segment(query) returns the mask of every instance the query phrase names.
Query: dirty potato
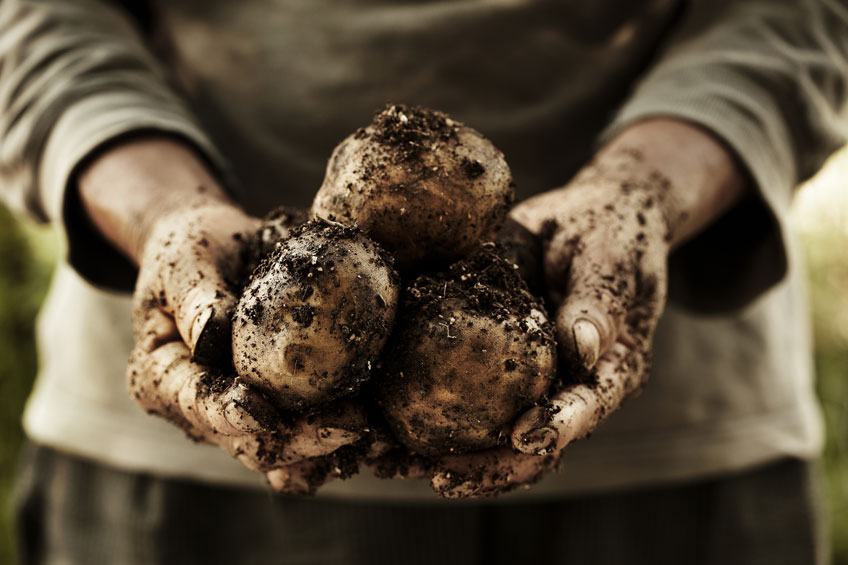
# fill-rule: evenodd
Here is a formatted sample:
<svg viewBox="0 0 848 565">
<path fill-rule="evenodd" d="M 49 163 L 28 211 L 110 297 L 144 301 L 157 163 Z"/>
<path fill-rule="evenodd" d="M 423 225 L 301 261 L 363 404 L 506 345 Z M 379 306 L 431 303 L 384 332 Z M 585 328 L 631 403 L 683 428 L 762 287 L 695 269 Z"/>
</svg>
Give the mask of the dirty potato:
<svg viewBox="0 0 848 565">
<path fill-rule="evenodd" d="M 388 338 L 394 320 L 399 291 L 399 282 L 389 255 L 357 229 L 313 221 L 293 230 L 291 237 L 276 244 L 276 248 L 255 270 L 239 302 L 233 323 L 233 354 L 235 368 L 241 378 L 267 392 L 284 408 L 303 411 L 353 392 L 368 378 L 376 358 Z"/>
<path fill-rule="evenodd" d="M 491 240 L 503 221 L 514 197 L 511 174 L 502 153 L 477 131 L 453 120 L 444 113 L 423 108 L 392 105 L 377 115 L 371 124 L 348 137 L 335 149 L 329 161 L 324 181 L 313 203 L 312 212 L 319 217 L 359 227 L 394 254 L 400 270 L 421 269 L 428 265 L 464 257 L 484 241 Z"/>
<path fill-rule="evenodd" d="M 451 266 L 449 271 L 416 279 L 403 293 L 396 329 L 383 355 L 382 367 L 376 379 L 378 402 L 397 439 L 415 452 L 433 456 L 484 449 L 506 442 L 513 422 L 520 413 L 541 399 L 552 383 L 556 368 L 556 352 L 553 327 L 539 301 L 528 292 L 514 264 L 503 259 L 501 250 L 493 244 L 484 244 L 476 254 Z"/>
</svg>

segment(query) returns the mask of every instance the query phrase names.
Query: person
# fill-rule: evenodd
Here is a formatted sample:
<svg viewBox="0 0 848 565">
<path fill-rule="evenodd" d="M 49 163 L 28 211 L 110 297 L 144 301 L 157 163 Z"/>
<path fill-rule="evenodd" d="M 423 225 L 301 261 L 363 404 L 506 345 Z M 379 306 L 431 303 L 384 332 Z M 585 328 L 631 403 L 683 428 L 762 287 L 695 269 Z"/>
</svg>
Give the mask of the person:
<svg viewBox="0 0 848 565">
<path fill-rule="evenodd" d="M 793 186 L 812 175 L 844 139 L 848 6 L 835 0 L 762 1 L 420 2 L 107 2 L 92 0 L 4 0 L 0 5 L 0 187 L 9 206 L 58 228 L 64 249 L 39 321 L 40 372 L 23 423 L 29 439 L 16 510 L 23 563 L 500 563 L 513 562 L 672 563 L 809 563 L 825 562 L 813 475 L 823 433 L 812 387 L 809 331 L 799 255 L 786 223 Z M 571 386 L 552 396 L 559 410 L 550 418 L 533 408 L 516 422 L 513 447 L 442 459 L 427 480 L 377 480 L 367 470 L 346 481 L 328 479 L 315 499 L 269 495 L 268 486 L 297 493 L 312 458 L 358 440 L 327 413 L 291 424 L 292 441 L 275 444 L 279 462 L 265 466 L 259 452 L 266 429 L 241 409 L 256 393 L 242 386 L 209 403 L 195 393 L 205 365 L 226 356 L 228 347 L 209 328 L 225 328 L 236 297 L 228 282 L 240 265 L 242 235 L 253 232 L 261 215 L 280 204 L 308 207 L 333 146 L 389 100 L 442 109 L 487 135 L 507 155 L 521 200 L 510 215 L 546 241 L 546 276 L 562 351 L 597 373 L 601 387 Z M 131 350 L 130 391 L 123 379 Z"/>
</svg>

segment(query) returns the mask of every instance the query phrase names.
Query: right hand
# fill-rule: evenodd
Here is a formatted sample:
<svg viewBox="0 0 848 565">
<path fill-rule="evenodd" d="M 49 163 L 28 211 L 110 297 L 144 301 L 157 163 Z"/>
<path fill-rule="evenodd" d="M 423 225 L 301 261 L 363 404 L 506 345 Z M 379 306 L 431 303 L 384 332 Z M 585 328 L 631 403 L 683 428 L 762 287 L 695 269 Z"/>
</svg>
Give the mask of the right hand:
<svg viewBox="0 0 848 565">
<path fill-rule="evenodd" d="M 136 344 L 127 367 L 130 393 L 146 411 L 163 417 L 182 428 L 193 440 L 215 444 L 243 462 L 250 469 L 266 474 L 271 484 L 279 490 L 294 493 L 310 492 L 308 477 L 314 479 L 319 462 L 308 459 L 328 454 L 359 439 L 365 418 L 351 405 L 341 404 L 313 416 L 284 418 L 261 393 L 237 379 L 230 366 L 231 316 L 237 301 L 234 283 L 240 279 L 248 240 L 256 232 L 260 222 L 228 204 L 215 202 L 164 215 L 156 221 L 141 251 L 139 275 L 133 301 L 133 313 Z"/>
<path fill-rule="evenodd" d="M 261 223 L 233 205 L 202 159 L 182 139 L 152 132 L 128 137 L 106 146 L 91 157 L 75 179 L 84 214 L 97 231 L 139 268 L 133 304 L 133 319 L 136 341 L 128 366 L 129 390 L 143 408 L 173 422 L 195 440 L 215 444 L 242 461 L 248 468 L 264 473 L 275 489 L 296 494 L 308 493 L 346 469 L 344 454 L 333 453 L 340 447 L 358 441 L 366 421 L 360 409 L 342 403 L 305 418 L 279 413 L 260 392 L 237 380 L 231 363 L 231 316 L 237 301 L 237 294 L 255 251 L 249 244 Z M 279 237 L 286 236 L 286 223 L 278 224 Z"/>
</svg>

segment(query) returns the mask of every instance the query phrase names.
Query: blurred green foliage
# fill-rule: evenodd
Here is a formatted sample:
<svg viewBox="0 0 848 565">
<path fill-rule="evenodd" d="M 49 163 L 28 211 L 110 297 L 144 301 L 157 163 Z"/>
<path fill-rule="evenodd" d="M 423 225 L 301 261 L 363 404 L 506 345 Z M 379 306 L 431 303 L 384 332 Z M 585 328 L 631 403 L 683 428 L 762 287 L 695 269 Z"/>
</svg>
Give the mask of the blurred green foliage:
<svg viewBox="0 0 848 565">
<path fill-rule="evenodd" d="M 817 389 L 822 403 L 827 431 L 824 459 L 824 469 L 835 565 L 848 565 L 848 291 L 848 234 L 833 228 L 804 233 L 803 240 L 808 260 L 816 341 L 815 356 L 817 371 Z"/>
<path fill-rule="evenodd" d="M 0 517 L 0 563 L 13 563 L 11 500 L 16 463 L 22 440 L 20 420 L 25 400 L 31 387 L 36 368 L 36 354 L 34 346 L 34 318 L 45 293 L 55 253 L 55 243 L 51 231 L 16 221 L 6 209 L 0 206 L 0 508 L 4 509 Z"/>
<path fill-rule="evenodd" d="M 825 491 L 829 512 L 835 565 L 848 565 L 848 291 L 848 199 L 843 193 L 841 180 L 848 177 L 848 153 L 843 153 L 839 168 L 847 174 L 832 175 L 836 179 L 805 188 L 801 193 L 829 192 L 819 202 L 805 203 L 803 198 L 797 214 L 802 220 L 799 227 L 808 259 L 813 307 L 819 394 L 822 401 L 828 433 L 824 459 Z M 13 563 L 12 522 L 10 507 L 17 456 L 22 440 L 20 417 L 36 368 L 36 356 L 33 343 L 35 314 L 44 295 L 57 250 L 54 234 L 48 229 L 17 221 L 0 205 L 0 427 L 0 504 L 4 510 L 0 516 L 0 563 Z M 833 215 L 835 190 L 841 194 L 843 215 Z M 823 209 L 830 213 L 829 221 L 823 221 L 817 216 Z"/>
</svg>

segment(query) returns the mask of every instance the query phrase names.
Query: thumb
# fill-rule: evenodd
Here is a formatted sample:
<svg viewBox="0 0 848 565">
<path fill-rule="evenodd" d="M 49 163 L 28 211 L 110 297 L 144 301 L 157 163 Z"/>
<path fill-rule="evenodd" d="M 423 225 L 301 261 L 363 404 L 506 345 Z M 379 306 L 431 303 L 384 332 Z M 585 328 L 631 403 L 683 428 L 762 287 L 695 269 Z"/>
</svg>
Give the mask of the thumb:
<svg viewBox="0 0 848 565">
<path fill-rule="evenodd" d="M 597 263 L 582 265 L 580 261 L 575 260 L 571 267 L 571 278 L 566 296 L 556 313 L 557 338 L 564 358 L 578 361 L 585 369 L 593 369 L 599 358 L 611 348 L 616 341 L 624 323 L 633 295 L 631 278 L 620 265 L 606 268 Z"/>
<path fill-rule="evenodd" d="M 199 363 L 215 366 L 228 362 L 231 355 L 231 319 L 238 300 L 214 271 L 198 280 L 189 280 L 184 283 L 174 282 L 187 288 L 175 303 L 175 321 L 180 334 Z"/>
<path fill-rule="evenodd" d="M 246 259 L 260 222 L 229 204 L 217 203 L 166 214 L 159 218 L 144 244 L 136 290 L 134 309 L 137 317 L 154 306 L 173 318 L 177 330 L 197 362 L 214 367 L 230 363 L 231 351 L 231 317 L 237 303 L 236 288 L 241 286 Z"/>
</svg>

